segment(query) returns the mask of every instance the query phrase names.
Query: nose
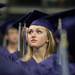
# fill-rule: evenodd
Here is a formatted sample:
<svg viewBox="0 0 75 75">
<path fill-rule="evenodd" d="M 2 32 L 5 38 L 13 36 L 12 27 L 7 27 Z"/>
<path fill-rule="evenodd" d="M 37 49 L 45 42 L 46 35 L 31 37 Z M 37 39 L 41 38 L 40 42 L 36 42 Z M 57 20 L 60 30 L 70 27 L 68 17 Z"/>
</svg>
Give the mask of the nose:
<svg viewBox="0 0 75 75">
<path fill-rule="evenodd" d="M 31 36 L 33 38 L 37 37 L 36 36 L 36 32 L 33 32 Z"/>
</svg>

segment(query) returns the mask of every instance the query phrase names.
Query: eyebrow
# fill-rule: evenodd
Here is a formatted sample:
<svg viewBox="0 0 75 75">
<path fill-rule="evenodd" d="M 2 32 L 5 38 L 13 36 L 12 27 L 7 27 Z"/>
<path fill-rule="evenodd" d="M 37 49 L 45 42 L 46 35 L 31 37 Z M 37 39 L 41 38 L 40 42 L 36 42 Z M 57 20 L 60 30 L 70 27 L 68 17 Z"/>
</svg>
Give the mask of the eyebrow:
<svg viewBox="0 0 75 75">
<path fill-rule="evenodd" d="M 35 28 L 38 30 L 42 30 L 40 29 L 45 30 L 44 28 L 43 28 Z M 28 30 L 32 30 L 34 29 L 30 29 Z"/>
</svg>

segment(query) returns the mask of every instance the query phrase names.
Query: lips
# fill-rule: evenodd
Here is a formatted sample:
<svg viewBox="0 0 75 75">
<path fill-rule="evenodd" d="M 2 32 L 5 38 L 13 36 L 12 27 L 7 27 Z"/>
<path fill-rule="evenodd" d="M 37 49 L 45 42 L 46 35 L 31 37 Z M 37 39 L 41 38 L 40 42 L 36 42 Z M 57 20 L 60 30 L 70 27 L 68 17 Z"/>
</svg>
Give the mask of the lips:
<svg viewBox="0 0 75 75">
<path fill-rule="evenodd" d="M 31 42 L 34 43 L 38 40 L 32 39 Z"/>
</svg>

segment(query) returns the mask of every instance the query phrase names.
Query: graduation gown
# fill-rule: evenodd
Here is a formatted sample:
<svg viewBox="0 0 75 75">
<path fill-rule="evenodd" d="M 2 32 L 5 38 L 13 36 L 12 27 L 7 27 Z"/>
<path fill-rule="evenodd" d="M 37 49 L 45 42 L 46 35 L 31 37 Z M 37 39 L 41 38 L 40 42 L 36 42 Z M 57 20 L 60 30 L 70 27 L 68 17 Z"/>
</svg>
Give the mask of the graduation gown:
<svg viewBox="0 0 75 75">
<path fill-rule="evenodd" d="M 51 56 L 47 59 L 38 64 L 36 63 L 34 59 L 31 59 L 31 60 L 27 62 L 23 62 L 22 60 L 18 60 L 17 63 L 20 64 L 24 69 L 26 73 L 27 71 L 27 75 L 60 75 L 61 71 L 60 69 L 60 65 L 58 64 L 56 60 L 57 58 L 56 54 L 55 54 Z"/>
<path fill-rule="evenodd" d="M 16 61 L 20 56 L 20 52 L 16 51 L 16 52 L 11 54 L 11 53 L 8 52 L 7 48 L 5 48 L 1 47 L 0 50 L 0 55 L 4 57 L 6 59 L 8 59 L 12 61 Z"/>
<path fill-rule="evenodd" d="M 7 60 L 7 61 L 3 58 L 1 58 L 0 61 L 0 75 L 27 75 L 25 71 L 24 71 L 22 67 L 14 62 Z"/>
<path fill-rule="evenodd" d="M 57 54 L 54 54 L 47 59 L 38 64 L 36 63 L 34 59 L 29 60 L 31 61 L 25 62 L 21 60 L 18 60 L 17 63 L 21 65 L 24 69 L 27 74 L 28 75 L 62 75 L 61 66 L 58 62 L 57 58 Z M 69 64 L 70 75 L 75 75 L 75 65 L 73 64 Z"/>
<path fill-rule="evenodd" d="M 2 58 L 0 62 L 0 75 L 62 75 L 61 70 L 61 65 L 58 64 L 56 60 L 56 58 L 57 60 L 56 55 L 52 55 L 54 56 L 51 56 L 47 59 L 38 64 L 36 63 L 34 59 L 29 60 L 31 61 L 25 62 L 21 60 L 20 59 L 15 62 L 7 61 L 9 60 L 6 61 Z M 75 75 L 75 64 L 71 64 L 69 65 L 70 67 L 70 71 L 71 75 Z"/>
<path fill-rule="evenodd" d="M 22 66 L 21 66 L 14 61 L 10 61 L 7 57 L 7 59 L 4 59 L 6 58 L 1 55 L 0 56 L 0 75 L 27 75 L 25 71 Z"/>
</svg>

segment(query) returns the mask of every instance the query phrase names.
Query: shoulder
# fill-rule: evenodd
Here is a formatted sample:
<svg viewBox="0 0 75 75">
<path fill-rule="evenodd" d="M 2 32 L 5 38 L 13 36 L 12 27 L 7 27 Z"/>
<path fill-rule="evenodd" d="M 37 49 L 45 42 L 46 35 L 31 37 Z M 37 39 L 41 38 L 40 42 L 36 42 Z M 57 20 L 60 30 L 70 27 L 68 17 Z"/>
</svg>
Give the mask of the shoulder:
<svg viewBox="0 0 75 75">
<path fill-rule="evenodd" d="M 51 66 L 51 69 L 55 71 L 56 72 L 60 72 L 61 70 L 61 64 L 59 62 L 58 53 L 54 53 L 49 59 L 49 62 Z"/>
<path fill-rule="evenodd" d="M 16 64 L 21 65 L 19 66 L 23 66 L 27 63 L 21 59 L 17 59 L 19 60 L 16 60 Z"/>
<path fill-rule="evenodd" d="M 7 49 L 4 47 L 0 47 L 0 55 L 4 57 L 5 59 L 7 57 L 8 53 Z"/>
<path fill-rule="evenodd" d="M 42 64 L 49 68 L 54 69 L 61 67 L 60 66 L 60 64 L 58 62 L 58 57 L 56 53 L 55 53 L 50 56 L 49 57 L 49 58 L 42 62 Z"/>
<path fill-rule="evenodd" d="M 7 49 L 4 47 L 0 47 L 0 52 L 1 52 Z"/>
<path fill-rule="evenodd" d="M 15 63 L 16 62 L 6 61 L 4 63 L 3 61 L 1 65 L 0 63 L 0 75 L 23 75 L 24 74 L 24 70 L 23 69 L 20 65 Z M 8 68 L 7 69 L 7 67 L 8 67 Z"/>
<path fill-rule="evenodd" d="M 53 63 L 58 64 L 59 64 L 58 61 L 58 53 L 53 53 L 49 58 L 50 61 L 53 61 Z"/>
<path fill-rule="evenodd" d="M 5 49 L 4 47 L 0 47 L 0 56 L 2 54 L 3 56 Z"/>
</svg>

